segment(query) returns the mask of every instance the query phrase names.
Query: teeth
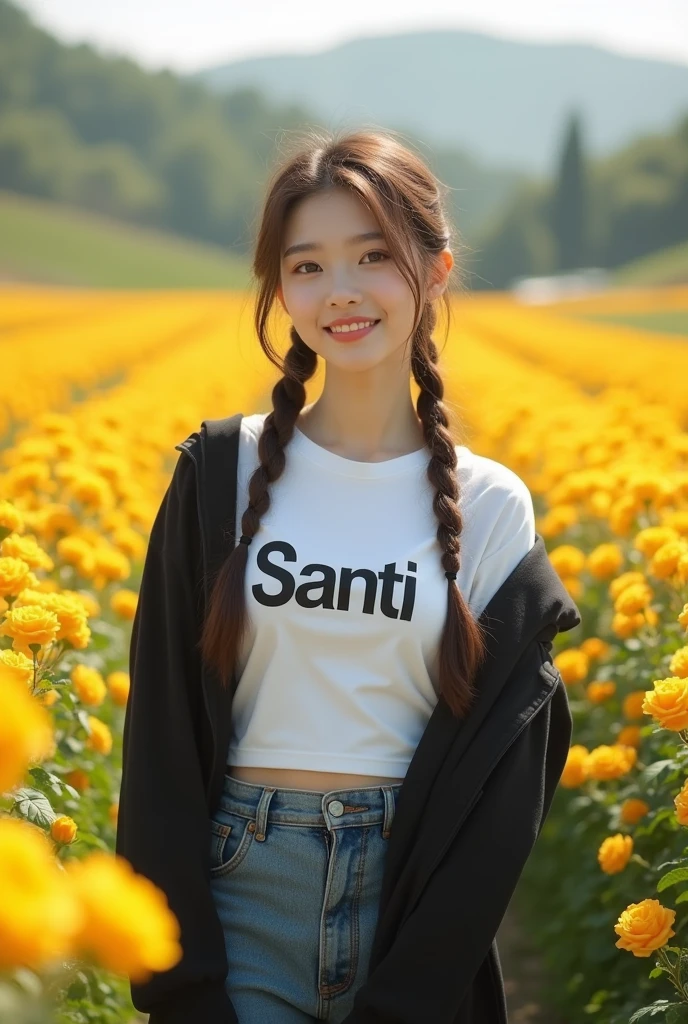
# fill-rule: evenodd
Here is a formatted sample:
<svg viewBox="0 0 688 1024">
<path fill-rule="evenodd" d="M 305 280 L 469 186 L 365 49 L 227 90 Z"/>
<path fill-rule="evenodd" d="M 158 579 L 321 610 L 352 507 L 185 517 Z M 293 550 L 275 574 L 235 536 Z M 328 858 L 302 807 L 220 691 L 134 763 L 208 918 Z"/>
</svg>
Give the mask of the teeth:
<svg viewBox="0 0 688 1024">
<path fill-rule="evenodd" d="M 341 332 L 346 333 L 352 331 L 359 330 L 365 327 L 374 325 L 374 321 L 367 321 L 356 324 L 335 326 L 330 328 L 331 331 L 337 333 Z"/>
</svg>

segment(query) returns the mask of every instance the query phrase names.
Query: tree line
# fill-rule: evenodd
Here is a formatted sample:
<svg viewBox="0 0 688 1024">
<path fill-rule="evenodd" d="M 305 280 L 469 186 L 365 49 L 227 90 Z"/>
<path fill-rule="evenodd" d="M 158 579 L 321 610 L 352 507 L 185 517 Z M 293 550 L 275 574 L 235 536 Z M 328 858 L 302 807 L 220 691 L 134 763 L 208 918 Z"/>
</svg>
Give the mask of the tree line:
<svg viewBox="0 0 688 1024">
<path fill-rule="evenodd" d="M 197 82 L 166 71 L 148 72 L 127 58 L 104 56 L 89 45 L 66 46 L 35 25 L 27 14 L 7 0 L 0 0 L 0 188 L 60 201 L 249 254 L 262 190 L 281 136 L 315 123 L 308 111 L 295 104 L 275 106 L 253 88 L 216 96 Z M 688 114 L 670 134 L 647 136 L 604 161 L 585 159 L 582 120 L 574 111 L 564 129 L 560 154 L 555 154 L 552 177 L 542 182 L 505 172 L 485 172 L 464 153 L 424 147 L 434 170 L 450 190 L 450 214 L 466 247 L 465 260 L 471 289 L 507 287 L 514 277 L 591 265 L 610 268 L 688 238 Z M 475 228 L 476 215 L 453 204 L 466 203 L 464 192 L 491 206 Z"/>
</svg>

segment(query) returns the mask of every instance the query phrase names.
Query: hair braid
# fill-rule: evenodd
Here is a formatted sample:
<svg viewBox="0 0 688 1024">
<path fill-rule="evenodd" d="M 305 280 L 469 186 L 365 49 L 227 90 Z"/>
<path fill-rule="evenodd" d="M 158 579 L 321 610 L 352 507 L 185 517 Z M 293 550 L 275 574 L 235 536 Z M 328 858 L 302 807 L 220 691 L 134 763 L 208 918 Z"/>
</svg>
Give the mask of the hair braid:
<svg viewBox="0 0 688 1024">
<path fill-rule="evenodd" d="M 241 535 L 252 539 L 259 529 L 261 520 L 270 507 L 269 485 L 282 475 L 286 462 L 285 449 L 293 434 L 294 427 L 306 398 L 305 383 L 317 370 L 317 354 L 303 342 L 293 325 L 290 330 L 291 346 L 284 359 L 283 368 L 284 375 L 274 386 L 272 392 L 273 411 L 266 416 L 258 445 L 259 465 L 251 476 L 248 485 L 249 503 L 241 518 Z M 215 582 L 213 595 L 202 629 L 200 647 L 203 657 L 220 667 L 221 684 L 227 687 L 236 656 L 247 626 L 247 615 L 243 597 L 249 546 L 235 538 L 235 547 L 223 564 Z M 218 628 L 225 621 L 224 631 Z"/>
</svg>

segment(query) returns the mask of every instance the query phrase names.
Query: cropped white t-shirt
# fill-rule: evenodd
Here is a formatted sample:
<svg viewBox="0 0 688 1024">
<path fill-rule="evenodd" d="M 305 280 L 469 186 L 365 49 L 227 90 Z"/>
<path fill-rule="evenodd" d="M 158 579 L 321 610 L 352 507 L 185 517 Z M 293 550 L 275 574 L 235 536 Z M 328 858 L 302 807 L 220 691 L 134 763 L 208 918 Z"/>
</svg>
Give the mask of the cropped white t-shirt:
<svg viewBox="0 0 688 1024">
<path fill-rule="evenodd" d="M 448 583 L 441 565 L 432 489 L 426 475 L 430 455 L 425 448 L 382 462 L 356 462 L 322 448 L 297 428 L 287 447 L 285 471 L 270 487 L 270 507 L 249 547 L 245 589 L 248 625 L 239 656 L 227 764 L 403 777 L 438 698 L 438 652 L 447 606 Z M 460 507 L 463 519 L 458 584 L 475 618 L 536 541 L 531 493 L 519 476 L 502 464 L 457 445 Z M 257 447 L 266 412 L 242 418 L 237 478 L 237 540 L 241 535 L 241 518 L 248 503 L 248 482 L 259 463 Z"/>
</svg>

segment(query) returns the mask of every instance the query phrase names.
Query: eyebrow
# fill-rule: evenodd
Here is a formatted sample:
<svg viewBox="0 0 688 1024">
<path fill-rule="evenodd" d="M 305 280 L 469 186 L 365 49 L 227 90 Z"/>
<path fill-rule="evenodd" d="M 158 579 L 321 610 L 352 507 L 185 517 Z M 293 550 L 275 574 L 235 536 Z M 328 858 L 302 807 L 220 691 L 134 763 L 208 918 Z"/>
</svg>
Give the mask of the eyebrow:
<svg viewBox="0 0 688 1024">
<path fill-rule="evenodd" d="M 310 251 L 317 251 L 322 250 L 323 245 L 313 242 L 303 242 L 291 246 L 283 253 L 283 259 L 296 253 Z M 369 231 L 354 236 L 346 240 L 345 243 L 351 245 L 375 239 L 384 240 L 384 235 L 378 231 Z"/>
</svg>

